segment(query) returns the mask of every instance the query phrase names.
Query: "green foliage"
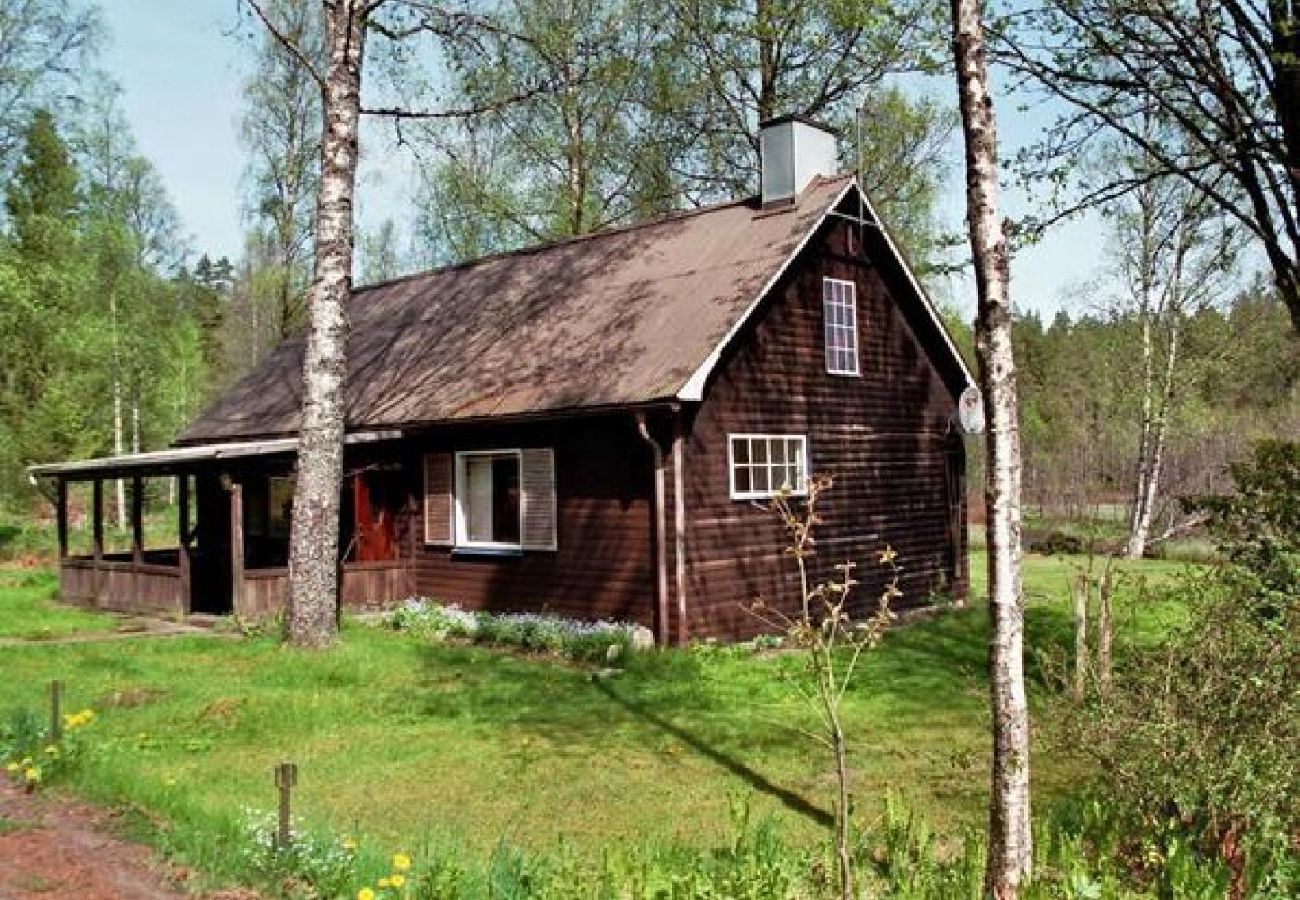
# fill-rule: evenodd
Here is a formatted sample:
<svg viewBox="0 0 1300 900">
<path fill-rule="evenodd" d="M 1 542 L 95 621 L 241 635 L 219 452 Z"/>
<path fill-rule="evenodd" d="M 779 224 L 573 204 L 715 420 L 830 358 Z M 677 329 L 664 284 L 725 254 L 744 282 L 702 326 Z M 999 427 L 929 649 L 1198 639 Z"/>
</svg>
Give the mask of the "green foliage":
<svg viewBox="0 0 1300 900">
<path fill-rule="evenodd" d="M 1300 659 L 1300 556 L 1297 552 L 1297 492 L 1300 457 L 1294 444 L 1267 442 L 1259 445 L 1251 459 L 1234 467 L 1237 493 L 1197 504 L 1212 515 L 1211 525 L 1229 562 L 1215 568 L 1187 574 L 1165 590 L 1188 608 L 1188 618 L 1153 645 L 1133 647 L 1121 660 L 1112 692 L 1082 710 L 1066 724 L 1067 740 L 1096 757 L 1115 813 L 1153 835 L 1163 870 L 1176 872 L 1184 855 L 1219 857 L 1237 881 L 1257 886 L 1263 896 L 1288 896 L 1300 887 L 1300 862 L 1279 867 L 1300 814 Z"/>
<path fill-rule="evenodd" d="M 47 719 L 33 709 L 20 707 L 10 711 L 7 722 L 0 724 L 0 775 L 32 792 L 44 785 L 65 779 L 75 771 L 90 746 L 85 738 L 84 729 L 94 721 L 95 715 L 90 708 L 62 716 L 61 734 L 54 734 Z"/>
<path fill-rule="evenodd" d="M 1227 558 L 1259 579 L 1261 587 L 1276 594 L 1280 604 L 1292 603 L 1300 593 L 1300 442 L 1265 440 L 1256 444 L 1251 455 L 1229 467 L 1236 491 L 1226 495 L 1201 498 L 1190 503 L 1192 508 L 1210 514 L 1209 529 Z"/>
<path fill-rule="evenodd" d="M 437 642 L 450 637 L 482 644 L 514 647 L 583 662 L 604 663 L 627 658 L 632 648 L 632 625 L 607 621 L 587 622 L 534 613 L 498 614 L 486 611 L 468 612 L 456 606 L 412 597 L 396 610 L 389 619 L 393 627 Z"/>
<path fill-rule="evenodd" d="M 81 116 L 63 130 L 51 114 L 40 109 L 27 124 L 22 160 L 4 187 L 9 226 L 0 239 L 0 469 L 0 505 L 21 512 L 35 500 L 22 468 L 33 463 L 155 446 L 168 442 L 207 398 L 202 389 L 211 361 L 203 352 L 203 323 L 219 302 L 212 296 L 198 296 L 189 280 L 172 278 L 182 257 L 177 217 L 151 164 L 136 153 L 111 88 L 90 98 Z"/>
<path fill-rule="evenodd" d="M 1115 525 L 1105 537 L 1121 540 L 1131 493 L 1140 419 L 1140 322 L 1132 313 L 1061 315 L 1047 322 L 1034 312 L 1019 312 L 1013 323 L 1020 391 L 1026 515 L 1032 518 L 1051 518 L 1053 529 L 1088 519 L 1101 526 Z M 1286 340 L 1286 311 L 1274 292 L 1256 287 L 1223 304 L 1198 310 L 1185 322 L 1177 376 L 1181 397 L 1169 420 L 1161 493 L 1154 530 L 1157 534 L 1181 516 L 1175 499 L 1225 490 L 1227 465 L 1248 453 L 1252 440 L 1272 435 L 1293 435 L 1300 424 L 1299 342 Z M 969 483 L 979 484 L 973 471 Z"/>
</svg>

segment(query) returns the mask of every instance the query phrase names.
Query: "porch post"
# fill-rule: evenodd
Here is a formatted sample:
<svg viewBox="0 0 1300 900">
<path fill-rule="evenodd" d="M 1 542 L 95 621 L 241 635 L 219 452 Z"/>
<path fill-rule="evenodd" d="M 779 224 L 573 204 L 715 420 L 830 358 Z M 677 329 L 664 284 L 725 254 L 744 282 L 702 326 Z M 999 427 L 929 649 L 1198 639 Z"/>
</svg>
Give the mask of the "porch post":
<svg viewBox="0 0 1300 900">
<path fill-rule="evenodd" d="M 189 522 L 190 518 L 189 503 L 189 475 L 183 473 L 175 476 L 178 504 L 178 531 L 179 535 L 178 554 L 181 606 L 183 613 L 187 616 L 191 611 L 191 570 Z"/>
<path fill-rule="evenodd" d="M 143 511 L 143 479 L 137 475 L 132 477 L 131 527 L 132 531 L 132 555 L 133 561 L 136 565 L 143 563 L 143 525 L 142 521 Z"/>
<path fill-rule="evenodd" d="M 242 498 L 242 485 L 231 480 L 229 492 L 230 512 L 230 545 L 232 609 L 236 615 L 242 615 L 244 611 L 244 571 L 245 565 L 244 530 L 242 518 L 243 507 Z"/>
<path fill-rule="evenodd" d="M 96 605 L 100 604 L 103 597 L 106 574 L 102 567 L 104 547 L 103 518 L 103 480 L 97 477 L 93 480 L 92 503 L 92 514 L 94 574 L 92 579 L 91 602 Z"/>
<path fill-rule="evenodd" d="M 93 481 L 92 502 L 92 520 L 93 538 L 92 555 L 97 566 L 102 562 L 104 546 L 103 521 L 103 481 L 96 477 Z"/>
<path fill-rule="evenodd" d="M 57 523 L 58 551 L 60 562 L 68 557 L 68 488 L 66 479 L 60 475 L 57 481 L 56 517 Z"/>
</svg>

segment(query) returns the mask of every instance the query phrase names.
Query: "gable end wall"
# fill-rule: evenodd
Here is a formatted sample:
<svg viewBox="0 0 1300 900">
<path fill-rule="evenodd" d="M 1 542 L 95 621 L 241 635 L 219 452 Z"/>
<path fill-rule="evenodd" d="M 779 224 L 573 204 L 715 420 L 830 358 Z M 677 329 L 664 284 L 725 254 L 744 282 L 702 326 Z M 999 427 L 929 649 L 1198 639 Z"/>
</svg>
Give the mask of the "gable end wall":
<svg viewBox="0 0 1300 900">
<path fill-rule="evenodd" d="M 887 543 L 899 551 L 904 595 L 894 608 L 916 608 L 931 602 L 936 590 L 964 599 L 969 581 L 965 553 L 964 450 L 950 423 L 957 404 L 938 367 L 947 363 L 947 350 L 896 266 L 878 267 L 871 260 L 888 260 L 882 239 L 870 230 L 865 235 L 866 253 L 853 253 L 858 227 L 832 218 L 792 266 L 723 359 L 690 425 L 685 447 L 685 501 L 687 516 L 688 623 L 691 637 L 739 637 L 770 630 L 743 607 L 758 596 L 792 610 L 798 607 L 798 581 L 793 562 L 782 554 L 788 540 L 774 515 L 750 502 L 729 499 L 728 433 L 807 434 L 812 471 L 834 475 L 835 486 L 822 503 L 815 574 L 824 579 L 834 563 L 855 560 L 860 581 L 855 616 L 873 607 L 886 578 L 876 556 Z M 824 371 L 822 277 L 856 282 L 861 377 L 835 376 Z M 955 383 L 951 366 L 947 365 L 948 385 Z"/>
</svg>

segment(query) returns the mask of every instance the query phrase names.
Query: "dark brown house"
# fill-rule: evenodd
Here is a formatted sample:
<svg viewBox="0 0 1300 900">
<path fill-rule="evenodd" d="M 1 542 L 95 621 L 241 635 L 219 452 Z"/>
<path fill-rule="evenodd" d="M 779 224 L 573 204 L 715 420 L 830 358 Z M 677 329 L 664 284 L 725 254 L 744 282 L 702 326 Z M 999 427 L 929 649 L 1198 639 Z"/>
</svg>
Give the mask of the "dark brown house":
<svg viewBox="0 0 1300 900">
<path fill-rule="evenodd" d="M 785 485 L 799 492 L 812 471 L 836 476 L 819 537 L 819 566 L 857 559 L 865 603 L 881 583 L 872 562 L 886 543 L 899 550 L 905 607 L 967 592 L 963 444 L 957 418 L 958 398 L 973 382 L 927 297 L 852 177 L 834 175 L 834 139 L 817 127 L 787 118 L 764 126 L 763 196 L 356 289 L 352 300 L 341 594 L 346 607 L 378 606 L 420 593 L 473 608 L 545 610 L 572 617 L 634 620 L 652 628 L 661 641 L 748 636 L 760 627 L 742 605 L 756 597 L 794 604 L 794 582 L 779 523 L 756 503 Z M 111 608 L 265 616 L 283 604 L 303 340 L 290 340 L 200 416 L 167 451 L 34 467 L 58 484 L 64 597 Z M 177 477 L 182 538 L 174 549 L 144 550 L 138 524 L 132 553 L 104 553 L 100 512 L 104 479 Z M 94 481 L 95 553 L 77 557 L 66 552 L 67 482 Z"/>
</svg>

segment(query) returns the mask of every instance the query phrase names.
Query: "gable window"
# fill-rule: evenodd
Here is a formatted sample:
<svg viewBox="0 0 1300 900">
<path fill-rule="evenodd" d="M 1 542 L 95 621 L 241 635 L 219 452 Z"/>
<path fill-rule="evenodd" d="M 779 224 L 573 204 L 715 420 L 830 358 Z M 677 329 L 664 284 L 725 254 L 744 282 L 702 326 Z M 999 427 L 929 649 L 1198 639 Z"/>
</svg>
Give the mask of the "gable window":
<svg viewBox="0 0 1300 900">
<path fill-rule="evenodd" d="M 740 434 L 729 436 L 729 460 L 731 499 L 742 500 L 771 498 L 783 489 L 797 496 L 806 493 L 808 469 L 807 438 L 803 435 L 772 435 Z"/>
<path fill-rule="evenodd" d="M 858 344 L 856 297 L 856 286 L 854 282 L 830 278 L 823 278 L 824 336 L 826 371 L 831 374 L 856 376 L 860 374 Z"/>
<path fill-rule="evenodd" d="M 522 549 L 521 453 L 516 450 L 501 451 L 465 452 L 456 454 L 456 545 L 477 548 Z"/>
</svg>

